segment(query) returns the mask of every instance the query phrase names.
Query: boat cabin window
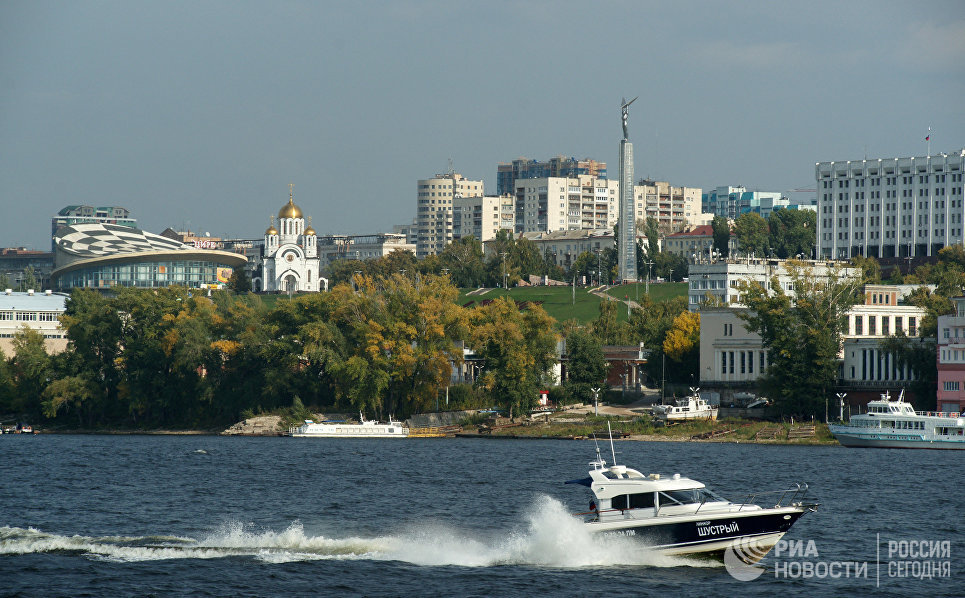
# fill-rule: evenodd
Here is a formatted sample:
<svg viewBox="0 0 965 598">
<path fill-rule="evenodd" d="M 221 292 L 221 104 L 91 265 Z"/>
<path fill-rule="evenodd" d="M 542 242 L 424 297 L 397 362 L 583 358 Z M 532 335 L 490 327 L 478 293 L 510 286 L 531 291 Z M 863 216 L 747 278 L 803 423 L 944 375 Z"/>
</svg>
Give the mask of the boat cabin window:
<svg viewBox="0 0 965 598">
<path fill-rule="evenodd" d="M 654 507 L 654 496 L 653 492 L 641 493 L 618 495 L 611 499 L 611 508 L 620 510 L 642 508 L 650 508 Z"/>
<path fill-rule="evenodd" d="M 696 488 L 694 489 L 676 490 L 659 492 L 659 506 L 691 504 L 707 502 L 726 502 L 726 500 L 707 489 Z"/>
</svg>

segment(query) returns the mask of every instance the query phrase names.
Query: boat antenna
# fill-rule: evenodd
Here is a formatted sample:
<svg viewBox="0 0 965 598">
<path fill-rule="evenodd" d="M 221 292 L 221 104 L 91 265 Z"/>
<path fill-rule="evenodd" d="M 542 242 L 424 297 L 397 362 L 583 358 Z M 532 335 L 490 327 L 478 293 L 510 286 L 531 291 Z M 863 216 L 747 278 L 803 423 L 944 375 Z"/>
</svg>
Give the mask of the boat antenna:
<svg viewBox="0 0 965 598">
<path fill-rule="evenodd" d="M 612 431 L 609 419 L 607 422 L 609 438 L 611 446 L 611 453 L 613 457 L 613 465 L 616 465 L 617 463 L 615 455 L 615 450 L 613 442 Z"/>
</svg>

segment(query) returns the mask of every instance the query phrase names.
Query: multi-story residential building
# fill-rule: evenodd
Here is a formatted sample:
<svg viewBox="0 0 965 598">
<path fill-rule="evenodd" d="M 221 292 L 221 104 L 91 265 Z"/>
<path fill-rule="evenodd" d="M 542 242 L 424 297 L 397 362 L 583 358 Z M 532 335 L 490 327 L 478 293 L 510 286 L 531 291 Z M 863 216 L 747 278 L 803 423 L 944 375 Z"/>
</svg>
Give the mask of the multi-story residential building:
<svg viewBox="0 0 965 598">
<path fill-rule="evenodd" d="M 507 230 L 511 235 L 515 229 L 515 199 L 511 194 L 499 196 L 484 196 L 457 198 L 453 199 L 453 239 L 471 236 L 482 242 L 492 240 L 500 230 Z"/>
<path fill-rule="evenodd" d="M 541 162 L 524 158 L 519 158 L 509 163 L 501 163 L 497 165 L 497 195 L 515 194 L 517 180 L 524 179 L 549 178 L 573 178 L 583 175 L 587 175 L 603 179 L 607 179 L 607 166 L 605 162 L 600 162 L 587 158 L 580 160 L 570 157 L 558 156 L 545 162 Z"/>
<path fill-rule="evenodd" d="M 552 258 L 556 265 L 568 270 L 580 254 L 585 252 L 598 253 L 615 246 L 612 227 L 594 230 L 582 230 L 543 232 L 528 232 L 520 235 L 533 243 L 538 249 L 541 255 Z"/>
<path fill-rule="evenodd" d="M 703 212 L 725 217 L 731 220 L 735 219 L 746 213 L 756 213 L 767 219 L 774 210 L 791 207 L 791 201 L 780 192 L 748 191 L 744 186 L 722 186 L 703 194 L 701 200 Z M 795 203 L 795 207 L 807 208 L 809 206 L 799 206 Z"/>
<path fill-rule="evenodd" d="M 435 178 L 419 180 L 417 184 L 417 257 L 422 258 L 426 256 L 440 253 L 453 238 L 453 199 L 459 197 L 480 197 L 484 195 L 484 185 L 482 180 L 468 180 L 463 175 L 451 172 L 446 174 L 438 174 Z"/>
<path fill-rule="evenodd" d="M 866 285 L 864 295 L 864 303 L 853 306 L 848 313 L 848 328 L 842 335 L 842 346 L 837 357 L 842 360 L 840 383 L 857 387 L 881 387 L 899 384 L 915 379 L 909 367 L 897 364 L 893 356 L 881 349 L 881 341 L 900 330 L 908 337 L 916 337 L 925 311 L 919 307 L 897 304 L 899 295 L 897 287 L 881 285 Z M 758 334 L 749 332 L 738 315 L 743 308 L 707 307 L 701 310 L 700 353 L 700 372 L 701 384 L 752 384 L 765 372 L 769 364 L 768 355 Z"/>
<path fill-rule="evenodd" d="M 937 368 L 938 372 L 937 391 L 937 407 L 940 411 L 961 413 L 965 411 L 965 297 L 956 297 L 952 299 L 955 306 L 955 313 L 938 317 L 937 327 L 938 333 Z"/>
<path fill-rule="evenodd" d="M 775 275 L 783 289 L 790 294 L 794 293 L 793 282 L 788 271 L 789 264 L 797 264 L 810 269 L 813 276 L 819 280 L 828 279 L 833 270 L 837 269 L 837 276 L 842 280 L 846 279 L 859 280 L 862 270 L 826 261 L 809 261 L 753 258 L 746 258 L 738 260 L 719 260 L 691 265 L 689 269 L 689 311 L 699 310 L 708 293 L 716 298 L 720 303 L 734 307 L 742 307 L 738 290 L 738 283 L 742 280 L 756 281 L 766 286 Z"/>
<path fill-rule="evenodd" d="M 376 259 L 386 256 L 395 251 L 408 251 L 416 254 L 416 244 L 408 243 L 405 234 L 387 233 L 377 233 L 368 235 L 330 235 L 318 238 L 318 248 L 320 263 L 320 271 L 327 272 L 332 263 L 339 260 L 357 260 Z"/>
<path fill-rule="evenodd" d="M 673 187 L 668 182 L 647 180 L 641 180 L 634 187 L 634 199 L 636 220 L 639 228 L 641 223 L 649 217 L 656 218 L 661 232 L 667 234 L 681 231 L 700 214 L 701 188 Z"/>
<path fill-rule="evenodd" d="M 44 336 L 47 353 L 58 353 L 64 350 L 67 344 L 66 332 L 60 326 L 59 317 L 64 314 L 67 295 L 48 291 L 42 293 L 32 290 L 17 292 L 7 289 L 0 289 L 0 356 L 13 357 L 13 338 L 18 329 L 26 327 L 36 330 Z"/>
<path fill-rule="evenodd" d="M 551 232 L 559 230 L 571 230 L 611 228 L 617 223 L 619 182 L 586 175 L 571 178 L 554 177 L 537 179 L 521 179 L 516 182 L 515 197 L 515 229 L 517 233 L 530 232 Z"/>
<path fill-rule="evenodd" d="M 95 223 L 110 224 L 137 228 L 137 220 L 130 217 L 130 210 L 116 206 L 96 207 L 85 205 L 73 205 L 62 208 L 51 221 L 51 237 L 53 238 L 61 227 L 77 224 Z"/>
<path fill-rule="evenodd" d="M 963 227 L 965 188 L 963 177 L 964 149 L 954 153 L 915 157 L 823 162 L 814 165 L 817 188 L 817 245 L 819 257 L 844 258 L 861 255 L 883 258 L 933 256 L 943 247 L 964 242 Z"/>
</svg>

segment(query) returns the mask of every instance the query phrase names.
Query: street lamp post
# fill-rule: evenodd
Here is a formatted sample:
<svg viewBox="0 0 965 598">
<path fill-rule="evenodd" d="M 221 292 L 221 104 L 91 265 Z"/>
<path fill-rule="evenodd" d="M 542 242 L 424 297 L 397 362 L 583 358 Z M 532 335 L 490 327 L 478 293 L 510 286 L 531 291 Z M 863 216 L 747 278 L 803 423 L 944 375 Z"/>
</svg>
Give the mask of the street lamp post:
<svg viewBox="0 0 965 598">
<path fill-rule="evenodd" d="M 844 399 L 847 395 L 847 393 L 835 393 L 839 400 L 840 411 L 839 420 L 843 422 L 844 404 Z M 826 418 L 827 420 L 827 415 Z"/>
<path fill-rule="evenodd" d="M 594 415 L 598 417 L 598 397 L 599 391 L 602 389 L 598 388 L 591 388 L 592 393 L 593 391 L 594 399 Z"/>
</svg>

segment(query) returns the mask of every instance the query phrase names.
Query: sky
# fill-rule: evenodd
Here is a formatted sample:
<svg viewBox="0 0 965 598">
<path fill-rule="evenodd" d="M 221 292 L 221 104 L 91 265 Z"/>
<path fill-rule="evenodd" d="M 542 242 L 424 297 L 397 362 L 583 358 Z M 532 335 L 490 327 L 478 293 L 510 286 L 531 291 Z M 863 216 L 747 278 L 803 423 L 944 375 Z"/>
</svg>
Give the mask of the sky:
<svg viewBox="0 0 965 598">
<path fill-rule="evenodd" d="M 814 188 L 814 164 L 818 161 L 926 155 L 929 126 L 932 154 L 965 149 L 965 3 L 958 1 L 671 2 L 469 1 L 316 2 L 268 1 L 92 1 L 0 0 L 0 247 L 50 248 L 50 217 L 67 204 L 127 206 L 142 229 L 156 233 L 171 227 L 219 236 L 258 238 L 288 199 L 289 189 L 320 235 L 386 232 L 416 216 L 416 181 L 453 169 L 495 193 L 496 164 L 522 157 L 544 160 L 559 154 L 603 160 L 616 177 L 621 128 L 620 99 L 640 96 L 630 109 L 629 135 L 635 149 L 635 175 L 705 189 L 726 185 L 781 192 Z"/>
</svg>

